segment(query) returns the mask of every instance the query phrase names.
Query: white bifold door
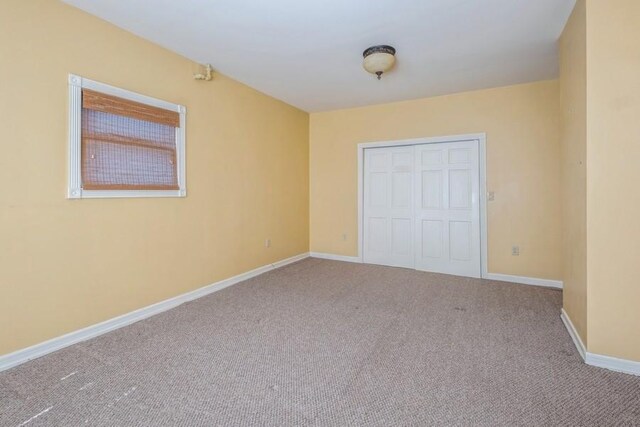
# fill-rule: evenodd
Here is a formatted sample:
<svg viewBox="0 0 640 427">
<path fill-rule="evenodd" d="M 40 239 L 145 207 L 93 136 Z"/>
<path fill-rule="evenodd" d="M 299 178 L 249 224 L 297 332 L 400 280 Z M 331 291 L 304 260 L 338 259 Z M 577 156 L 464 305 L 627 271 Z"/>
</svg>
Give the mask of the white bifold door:
<svg viewBox="0 0 640 427">
<path fill-rule="evenodd" d="M 413 268 L 420 270 L 474 277 L 481 277 L 479 186 L 479 157 L 477 141 L 454 142 L 365 149 L 364 164 L 363 260 L 367 263 Z"/>
</svg>

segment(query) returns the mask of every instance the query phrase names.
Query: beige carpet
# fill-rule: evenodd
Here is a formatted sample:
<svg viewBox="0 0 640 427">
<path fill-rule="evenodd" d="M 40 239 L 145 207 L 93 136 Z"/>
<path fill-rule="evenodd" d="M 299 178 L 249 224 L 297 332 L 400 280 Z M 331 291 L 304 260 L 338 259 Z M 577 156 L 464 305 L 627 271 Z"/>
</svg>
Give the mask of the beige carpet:
<svg viewBox="0 0 640 427">
<path fill-rule="evenodd" d="M 640 378 L 584 366 L 560 319 L 561 291 L 426 273 L 400 269 L 309 259 L 269 273 L 117 331 L 52 354 L 0 374 L 0 425 L 97 426 L 374 425 L 502 425 L 550 425 L 613 426 L 640 425 Z"/>
</svg>

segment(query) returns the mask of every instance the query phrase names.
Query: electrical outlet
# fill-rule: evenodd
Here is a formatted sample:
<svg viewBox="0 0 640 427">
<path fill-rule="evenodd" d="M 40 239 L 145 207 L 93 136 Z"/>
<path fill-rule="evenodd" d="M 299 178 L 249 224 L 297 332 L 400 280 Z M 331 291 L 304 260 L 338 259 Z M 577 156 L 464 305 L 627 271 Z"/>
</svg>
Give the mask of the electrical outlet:
<svg viewBox="0 0 640 427">
<path fill-rule="evenodd" d="M 520 254 L 520 250 L 519 246 L 512 246 L 512 256 L 519 256 Z"/>
<path fill-rule="evenodd" d="M 495 199 L 495 193 L 494 191 L 490 191 L 489 193 L 488 191 L 488 201 L 494 201 Z"/>
<path fill-rule="evenodd" d="M 342 236 L 342 240 L 345 241 L 346 241 L 348 236 L 347 233 L 343 233 Z"/>
<path fill-rule="evenodd" d="M 271 239 L 266 239 L 265 242 L 265 246 L 266 248 L 270 248 L 271 246 Z"/>
</svg>

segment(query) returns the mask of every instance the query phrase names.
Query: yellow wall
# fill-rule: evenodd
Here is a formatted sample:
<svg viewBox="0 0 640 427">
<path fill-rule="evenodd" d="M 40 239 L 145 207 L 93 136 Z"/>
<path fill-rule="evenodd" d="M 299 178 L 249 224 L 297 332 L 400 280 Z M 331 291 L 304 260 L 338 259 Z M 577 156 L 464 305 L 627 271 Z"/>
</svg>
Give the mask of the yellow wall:
<svg viewBox="0 0 640 427">
<path fill-rule="evenodd" d="M 586 260 L 587 255 L 586 240 L 587 236 L 586 223 L 586 54 L 586 0 L 579 0 L 567 24 L 560 41 L 560 90 L 562 110 L 561 153 L 562 164 L 563 242 L 564 281 L 563 306 L 572 321 L 585 345 L 587 345 L 587 293 Z"/>
<path fill-rule="evenodd" d="M 487 185 L 489 191 L 495 191 L 495 201 L 488 204 L 489 250 L 489 272 L 553 279 L 562 279 L 560 173 L 560 113 L 559 86 L 557 80 L 534 83 L 360 108 L 310 114 L 310 204 L 311 251 L 353 256 L 357 256 L 357 143 L 482 132 L 487 132 Z M 522 252 L 518 258 L 511 255 L 511 246 L 518 244 Z"/>
<path fill-rule="evenodd" d="M 75 9 L 53 0 L 3 0 L 0 4 L 0 88 L 3 130 L 0 178 L 5 184 L 0 202 L 0 327 L 0 354 L 7 353 L 113 317 L 245 271 L 309 250 L 309 236 L 312 251 L 357 255 L 357 143 L 478 132 L 487 132 L 488 187 L 497 197 L 489 206 L 489 268 L 491 272 L 565 280 L 564 306 L 591 352 L 640 361 L 639 263 L 640 227 L 635 226 L 640 206 L 639 180 L 640 86 L 639 26 L 640 2 L 633 0 L 580 0 L 561 41 L 561 79 L 383 105 L 309 115 L 218 74 L 211 84 L 192 81 L 197 64 Z M 187 168 L 188 198 L 182 199 L 65 200 L 67 143 L 67 73 L 79 75 L 187 106 Z M 513 244 L 521 245 L 521 257 L 510 256 Z M 272 248 L 264 248 L 265 238 L 272 238 Z"/>
<path fill-rule="evenodd" d="M 638 223 L 640 212 L 640 161 L 640 25 L 640 3 L 636 0 L 588 0 L 587 5 L 587 163 L 588 328 L 589 352 L 640 361 L 640 265 L 638 258 L 640 251 L 640 227 Z"/>
<path fill-rule="evenodd" d="M 0 4 L 0 115 L 3 124 L 0 163 L 0 180 L 4 183 L 0 206 L 0 354 L 7 353 L 113 317 L 266 264 L 308 251 L 308 114 L 217 74 L 212 83 L 195 82 L 191 76 L 199 68 L 184 58 L 71 7 L 49 0 L 3 0 Z M 67 152 L 67 74 L 72 73 L 187 106 L 187 199 L 66 200 Z M 272 238 L 272 248 L 264 248 L 264 238 Z"/>
</svg>

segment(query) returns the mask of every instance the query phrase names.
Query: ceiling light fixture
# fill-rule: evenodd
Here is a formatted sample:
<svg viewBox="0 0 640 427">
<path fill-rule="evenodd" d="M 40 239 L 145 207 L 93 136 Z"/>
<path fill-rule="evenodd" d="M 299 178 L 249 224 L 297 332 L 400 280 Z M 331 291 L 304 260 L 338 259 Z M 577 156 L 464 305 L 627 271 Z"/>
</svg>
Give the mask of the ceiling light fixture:
<svg viewBox="0 0 640 427">
<path fill-rule="evenodd" d="M 367 48 L 363 53 L 364 60 L 363 61 L 363 66 L 366 71 L 377 76 L 378 80 L 380 80 L 383 73 L 389 71 L 393 66 L 395 62 L 395 55 L 396 51 L 393 47 L 386 45 L 378 45 Z"/>
</svg>

